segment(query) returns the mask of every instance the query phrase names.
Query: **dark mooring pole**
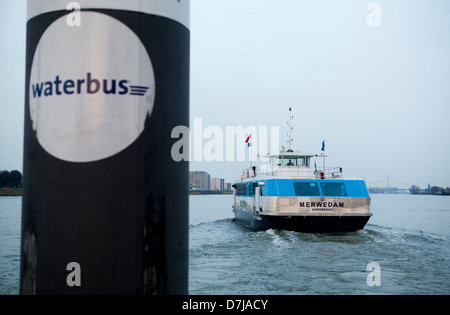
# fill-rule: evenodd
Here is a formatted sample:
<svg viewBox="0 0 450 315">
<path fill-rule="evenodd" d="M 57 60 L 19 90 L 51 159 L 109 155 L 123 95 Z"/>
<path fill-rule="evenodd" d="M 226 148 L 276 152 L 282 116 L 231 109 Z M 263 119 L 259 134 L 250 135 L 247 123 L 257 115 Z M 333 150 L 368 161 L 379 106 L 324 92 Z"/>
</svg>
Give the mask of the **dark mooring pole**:
<svg viewBox="0 0 450 315">
<path fill-rule="evenodd" d="M 20 294 L 188 294 L 188 162 L 175 162 L 170 155 L 175 140 L 170 136 L 174 127 L 189 125 L 189 0 L 81 0 L 76 2 L 48 0 L 28 0 L 24 160 L 24 181 Z"/>
</svg>

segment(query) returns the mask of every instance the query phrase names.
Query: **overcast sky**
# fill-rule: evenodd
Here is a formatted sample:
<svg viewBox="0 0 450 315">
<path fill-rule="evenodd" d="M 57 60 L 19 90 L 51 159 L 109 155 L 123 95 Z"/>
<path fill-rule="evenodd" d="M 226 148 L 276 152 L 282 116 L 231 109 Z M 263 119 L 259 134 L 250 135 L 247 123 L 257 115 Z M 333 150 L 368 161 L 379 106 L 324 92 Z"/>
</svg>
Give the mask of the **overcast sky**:
<svg viewBox="0 0 450 315">
<path fill-rule="evenodd" d="M 450 0 L 415 0 L 377 1 L 381 9 L 381 25 L 372 27 L 367 24 L 368 0 L 191 0 L 191 122 L 196 118 L 202 118 L 204 126 L 243 126 L 280 126 L 280 144 L 286 141 L 288 110 L 292 106 L 294 118 L 294 149 L 320 154 L 322 140 L 326 140 L 327 166 L 342 166 L 347 177 L 365 177 L 368 183 L 385 180 L 389 174 L 392 185 L 407 186 L 399 182 L 424 187 L 428 184 L 450 186 L 450 123 Z M 0 0 L 0 170 L 22 169 L 25 53 L 26 0 Z M 191 170 L 206 170 L 214 177 L 221 177 L 229 181 L 240 178 L 241 170 L 249 163 L 227 162 L 191 162 Z"/>
</svg>

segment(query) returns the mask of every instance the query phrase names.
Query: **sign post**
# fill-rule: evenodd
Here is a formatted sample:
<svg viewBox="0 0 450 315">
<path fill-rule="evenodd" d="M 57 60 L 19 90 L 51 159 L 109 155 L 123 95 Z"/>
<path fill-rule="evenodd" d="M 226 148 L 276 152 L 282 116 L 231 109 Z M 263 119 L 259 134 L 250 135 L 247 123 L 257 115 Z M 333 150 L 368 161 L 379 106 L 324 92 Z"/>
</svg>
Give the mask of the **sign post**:
<svg viewBox="0 0 450 315">
<path fill-rule="evenodd" d="M 187 294 L 188 246 L 188 161 L 175 162 L 171 157 L 171 131 L 175 126 L 189 126 L 189 0 L 86 0 L 68 3 L 52 0 L 29 0 L 27 31 L 23 205 L 20 294 Z"/>
</svg>

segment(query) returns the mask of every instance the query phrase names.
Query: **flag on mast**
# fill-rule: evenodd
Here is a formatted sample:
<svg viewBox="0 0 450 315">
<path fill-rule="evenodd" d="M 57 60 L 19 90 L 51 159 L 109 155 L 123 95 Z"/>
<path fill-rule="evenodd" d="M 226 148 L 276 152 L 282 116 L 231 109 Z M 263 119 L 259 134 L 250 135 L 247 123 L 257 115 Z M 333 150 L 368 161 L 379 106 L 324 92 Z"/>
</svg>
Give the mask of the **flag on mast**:
<svg viewBox="0 0 450 315">
<path fill-rule="evenodd" d="M 325 151 L 325 139 L 322 143 L 322 147 L 321 151 Z"/>
<path fill-rule="evenodd" d="M 247 145 L 247 147 L 250 147 L 251 145 L 251 133 L 247 138 L 245 142 Z"/>
</svg>

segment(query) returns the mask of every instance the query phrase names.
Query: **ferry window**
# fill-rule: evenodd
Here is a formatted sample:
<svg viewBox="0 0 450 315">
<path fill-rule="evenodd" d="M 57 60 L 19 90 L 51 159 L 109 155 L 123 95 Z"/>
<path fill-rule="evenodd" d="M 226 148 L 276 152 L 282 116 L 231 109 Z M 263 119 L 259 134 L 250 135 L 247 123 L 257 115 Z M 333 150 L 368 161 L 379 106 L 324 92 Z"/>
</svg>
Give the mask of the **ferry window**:
<svg viewBox="0 0 450 315">
<path fill-rule="evenodd" d="M 319 188 L 317 183 L 311 182 L 294 182 L 294 186 L 295 194 L 298 196 L 320 196 Z"/>
<path fill-rule="evenodd" d="M 240 196 L 246 195 L 246 185 L 244 184 L 237 184 L 236 187 L 236 194 Z"/>
<path fill-rule="evenodd" d="M 322 191 L 324 196 L 347 196 L 345 185 L 344 183 L 321 183 L 321 185 Z"/>
<path fill-rule="evenodd" d="M 283 159 L 282 164 L 284 166 L 305 166 L 305 157 L 297 157 L 291 158 L 287 157 Z M 279 165 L 281 165 L 280 163 Z M 280 161 L 281 163 L 281 160 Z"/>
<path fill-rule="evenodd" d="M 296 166 L 296 159 L 284 159 L 283 164 L 283 165 L 288 166 Z"/>
<path fill-rule="evenodd" d="M 297 160 L 297 166 L 305 166 L 305 158 L 303 157 L 299 158 Z"/>
<path fill-rule="evenodd" d="M 255 189 L 254 189 L 256 184 L 252 183 L 248 183 L 250 184 L 247 184 L 248 190 L 247 195 L 250 196 L 254 196 L 254 193 Z"/>
<path fill-rule="evenodd" d="M 283 166 L 304 166 L 304 158 L 286 158 L 284 159 L 283 160 Z"/>
</svg>

